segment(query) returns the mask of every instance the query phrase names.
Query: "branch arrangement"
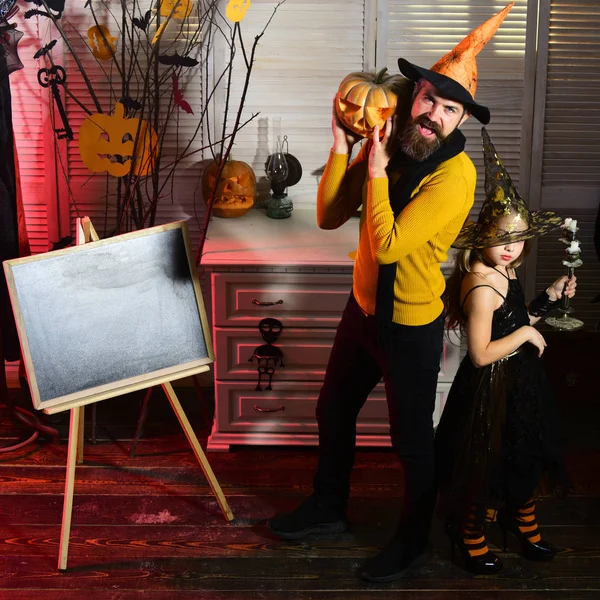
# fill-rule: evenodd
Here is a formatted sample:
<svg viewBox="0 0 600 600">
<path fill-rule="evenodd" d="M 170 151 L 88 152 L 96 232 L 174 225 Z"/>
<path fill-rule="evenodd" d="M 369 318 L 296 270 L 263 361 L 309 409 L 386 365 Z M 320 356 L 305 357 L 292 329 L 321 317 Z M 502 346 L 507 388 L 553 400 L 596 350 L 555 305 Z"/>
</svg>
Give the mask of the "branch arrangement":
<svg viewBox="0 0 600 600">
<path fill-rule="evenodd" d="M 200 262 L 212 207 L 212 198 L 238 132 L 259 114 L 242 117 L 258 44 L 283 0 L 277 4 L 263 29 L 254 39 L 250 49 L 245 46 L 242 30 L 239 2 L 230 0 L 223 15 L 223 0 L 86 0 L 84 9 L 95 25 L 86 32 L 78 30 L 71 19 L 63 19 L 64 0 L 28 0 L 40 7 L 26 12 L 24 17 L 48 19 L 74 61 L 77 72 L 67 72 L 52 56 L 57 40 L 52 40 L 35 54 L 46 59 L 48 69 L 42 69 L 45 87 L 51 87 L 63 128 L 56 127 L 57 138 L 77 139 L 82 159 L 91 171 L 106 174 L 105 214 L 104 235 L 112 235 L 155 225 L 159 203 L 173 200 L 175 177 L 187 159 L 209 152 L 219 168 L 212 195 L 207 198 L 196 261 Z M 239 98 L 232 98 L 231 92 L 236 52 L 241 52 L 245 71 L 243 89 Z M 202 106 L 193 106 L 185 98 L 186 86 L 199 79 L 202 86 Z M 222 73 L 212 73 L 215 47 L 224 47 L 227 54 Z M 73 133 L 69 122 L 79 111 L 84 118 L 81 128 Z M 60 85 L 69 105 L 69 112 L 61 105 Z M 78 214 L 77 202 L 69 185 L 70 198 Z M 222 115 L 220 124 L 212 123 L 213 115 Z M 224 98 L 224 105 L 217 105 L 218 98 Z M 81 85 L 72 85 L 78 78 Z"/>
</svg>

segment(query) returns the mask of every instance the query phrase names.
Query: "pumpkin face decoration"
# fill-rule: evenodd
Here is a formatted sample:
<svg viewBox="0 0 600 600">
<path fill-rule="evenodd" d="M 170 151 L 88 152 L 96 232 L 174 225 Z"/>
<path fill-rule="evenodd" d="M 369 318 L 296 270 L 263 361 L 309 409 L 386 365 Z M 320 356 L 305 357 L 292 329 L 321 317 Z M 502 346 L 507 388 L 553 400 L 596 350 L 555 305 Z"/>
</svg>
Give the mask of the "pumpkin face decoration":
<svg viewBox="0 0 600 600">
<path fill-rule="evenodd" d="M 225 163 L 212 203 L 213 215 L 226 218 L 243 216 L 254 206 L 256 195 L 256 178 L 252 169 L 246 162 L 230 160 Z M 211 198 L 220 166 L 219 162 L 213 161 L 204 172 L 202 181 L 203 195 L 206 202 Z"/>
<path fill-rule="evenodd" d="M 114 55 L 116 51 L 116 42 L 118 38 L 111 36 L 107 27 L 103 25 L 91 27 L 88 31 L 88 43 L 94 56 L 100 60 L 110 60 Z"/>
<path fill-rule="evenodd" d="M 251 2 L 250 0 L 229 0 L 229 1 L 226 7 L 226 16 L 230 21 L 234 22 L 238 22 L 242 21 L 245 16 L 247 11 L 250 6 Z"/>
<path fill-rule="evenodd" d="M 98 113 L 88 116 L 83 122 L 79 131 L 79 146 L 81 158 L 88 168 L 94 172 L 101 172 L 105 171 L 116 177 L 121 177 L 130 173 L 137 176 L 143 176 L 152 172 L 158 151 L 158 136 L 152 127 L 145 120 L 124 117 L 124 106 L 120 102 L 115 105 L 113 116 Z"/>
<path fill-rule="evenodd" d="M 393 76 L 385 75 L 387 69 L 382 69 L 378 74 L 359 72 L 351 73 L 340 83 L 335 102 L 336 114 L 345 126 L 352 131 L 363 137 L 368 137 L 372 135 L 374 127 L 378 125 L 382 130 L 388 118 L 392 116 L 396 110 L 399 96 L 403 90 L 412 91 L 412 82 L 399 75 Z M 402 94 L 410 102 L 408 94 Z"/>
</svg>

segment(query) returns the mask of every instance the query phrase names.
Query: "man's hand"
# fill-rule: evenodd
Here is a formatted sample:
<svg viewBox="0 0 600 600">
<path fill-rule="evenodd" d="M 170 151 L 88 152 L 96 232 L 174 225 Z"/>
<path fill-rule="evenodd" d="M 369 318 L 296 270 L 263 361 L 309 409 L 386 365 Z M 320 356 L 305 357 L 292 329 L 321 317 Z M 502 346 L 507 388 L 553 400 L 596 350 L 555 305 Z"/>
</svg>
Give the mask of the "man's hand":
<svg viewBox="0 0 600 600">
<path fill-rule="evenodd" d="M 369 177 L 370 179 L 387 177 L 386 168 L 390 158 L 388 151 L 388 145 L 392 132 L 392 119 L 388 118 L 386 122 L 384 134 L 381 140 L 379 126 L 375 126 L 372 137 L 372 143 L 369 155 Z"/>
<path fill-rule="evenodd" d="M 336 111 L 337 96 L 334 97 L 332 115 L 332 129 L 334 141 L 333 147 L 333 151 L 338 154 L 350 154 L 355 143 L 356 143 L 362 139 L 359 135 L 351 131 L 344 126 L 338 117 Z"/>
</svg>

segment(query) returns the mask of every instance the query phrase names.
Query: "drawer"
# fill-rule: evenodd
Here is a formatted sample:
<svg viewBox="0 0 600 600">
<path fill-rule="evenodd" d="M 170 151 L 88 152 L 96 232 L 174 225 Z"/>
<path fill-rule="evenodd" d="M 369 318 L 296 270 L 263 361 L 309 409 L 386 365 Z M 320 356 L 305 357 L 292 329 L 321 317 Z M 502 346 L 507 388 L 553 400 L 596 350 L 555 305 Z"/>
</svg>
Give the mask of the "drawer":
<svg viewBox="0 0 600 600">
<path fill-rule="evenodd" d="M 336 327 L 348 300 L 352 285 L 352 274 L 301 274 L 279 273 L 211 273 L 212 290 L 213 326 L 248 326 L 255 327 L 262 318 L 271 317 L 281 320 L 285 325 L 315 327 Z"/>
<path fill-rule="evenodd" d="M 287 329 L 284 322 L 284 329 L 274 345 L 282 351 L 285 367 L 277 367 L 273 379 L 273 386 L 282 381 L 323 381 L 328 361 L 335 336 L 335 329 L 295 328 Z M 256 348 L 264 343 L 256 326 L 255 328 L 215 328 L 214 342 L 216 351 L 215 376 L 216 380 L 247 380 L 256 381 L 258 376 L 256 360 L 249 362 Z M 449 341 L 445 334 L 439 380 L 451 382 L 458 367 L 460 355 L 459 337 L 452 330 Z"/>
<path fill-rule="evenodd" d="M 336 330 L 332 329 L 297 328 L 289 329 L 285 327 L 274 345 L 282 351 L 284 367 L 277 366 L 273 378 L 273 386 L 277 387 L 279 381 L 323 381 Z M 243 380 L 258 381 L 257 360 L 249 361 L 257 347 L 265 344 L 257 328 L 252 329 L 248 328 L 215 328 L 215 346 L 216 350 L 215 375 L 216 380 Z"/>
<path fill-rule="evenodd" d="M 222 382 L 216 381 L 215 390 L 218 399 L 218 408 L 215 419 L 219 431 L 250 431 L 263 434 L 294 433 L 317 433 L 317 426 L 315 414 L 317 400 L 321 387 L 321 383 L 305 382 L 292 383 L 284 382 L 278 384 L 277 389 L 272 391 L 254 391 L 255 382 Z M 387 407 L 384 387 L 380 384 L 374 390 L 360 413 L 357 433 L 368 433 L 387 434 L 389 430 Z"/>
<path fill-rule="evenodd" d="M 215 390 L 218 401 L 215 417 L 217 431 L 223 432 L 254 432 L 262 435 L 292 433 L 317 433 L 315 410 L 321 384 L 310 382 L 281 382 L 274 391 L 255 391 L 255 382 L 226 382 L 216 381 Z M 380 383 L 372 392 L 360 413 L 357 423 L 357 434 L 389 435 L 389 419 L 384 387 Z M 434 426 L 439 422 L 451 383 L 438 383 L 436 402 L 433 418 Z"/>
</svg>

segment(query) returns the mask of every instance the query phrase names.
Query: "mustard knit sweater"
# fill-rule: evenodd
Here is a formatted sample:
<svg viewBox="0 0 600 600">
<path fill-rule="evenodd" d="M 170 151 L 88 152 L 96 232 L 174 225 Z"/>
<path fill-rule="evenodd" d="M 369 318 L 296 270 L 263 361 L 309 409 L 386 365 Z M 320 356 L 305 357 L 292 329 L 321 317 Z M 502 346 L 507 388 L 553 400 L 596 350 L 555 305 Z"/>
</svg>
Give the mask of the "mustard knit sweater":
<svg viewBox="0 0 600 600">
<path fill-rule="evenodd" d="M 457 236 L 473 205 L 476 180 L 476 170 L 470 158 L 463 152 L 444 162 L 422 180 L 411 195 L 412 200 L 395 219 L 389 201 L 388 178 L 368 179 L 368 152 L 371 145 L 367 141 L 349 167 L 349 155 L 331 153 L 319 186 L 317 201 L 317 222 L 321 229 L 336 229 L 353 216 L 361 205 L 359 241 L 353 276 L 353 293 L 362 310 L 371 315 L 375 314 L 378 269 L 380 264 L 396 263 L 393 321 L 399 324 L 416 326 L 430 323 L 440 315 L 443 309 L 441 297 L 446 284 L 439 265 L 447 259 L 449 248 Z"/>
</svg>

